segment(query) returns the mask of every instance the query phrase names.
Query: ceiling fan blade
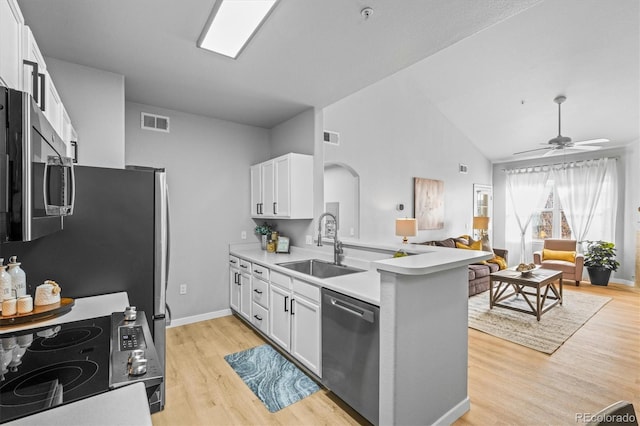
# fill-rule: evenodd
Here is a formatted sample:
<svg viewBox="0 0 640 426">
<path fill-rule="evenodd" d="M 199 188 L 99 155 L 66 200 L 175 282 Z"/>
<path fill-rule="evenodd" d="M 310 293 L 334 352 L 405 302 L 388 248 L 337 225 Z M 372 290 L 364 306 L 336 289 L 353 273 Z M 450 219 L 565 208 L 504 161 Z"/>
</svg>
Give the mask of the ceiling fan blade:
<svg viewBox="0 0 640 426">
<path fill-rule="evenodd" d="M 597 143 L 603 143 L 610 142 L 610 140 L 608 139 L 601 138 L 599 139 L 594 139 L 581 141 L 575 142 L 573 143 L 574 147 L 576 145 L 583 145 Z"/>
<path fill-rule="evenodd" d="M 543 148 L 539 148 L 528 150 L 522 151 L 514 153 L 513 154 L 513 155 L 517 155 L 521 154 L 528 153 L 536 151 L 553 149 L 554 148 L 548 146 Z"/>
<path fill-rule="evenodd" d="M 582 146 L 575 146 L 564 148 L 566 149 L 584 151 L 592 151 L 599 150 L 603 147 L 599 146 L 593 146 L 586 145 Z"/>
<path fill-rule="evenodd" d="M 546 157 L 555 155 L 559 153 L 562 149 L 555 148 L 550 150 L 541 157 Z"/>
</svg>

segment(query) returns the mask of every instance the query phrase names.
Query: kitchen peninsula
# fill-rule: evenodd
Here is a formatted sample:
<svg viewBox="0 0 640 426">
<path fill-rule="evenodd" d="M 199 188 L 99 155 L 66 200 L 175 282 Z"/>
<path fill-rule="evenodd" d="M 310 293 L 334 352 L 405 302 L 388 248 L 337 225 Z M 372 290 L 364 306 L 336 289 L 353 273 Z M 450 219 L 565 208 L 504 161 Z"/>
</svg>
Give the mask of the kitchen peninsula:
<svg viewBox="0 0 640 426">
<path fill-rule="evenodd" d="M 470 409 L 467 387 L 468 350 L 467 339 L 468 264 L 489 259 L 494 255 L 485 252 L 416 245 L 402 247 L 411 256 L 391 258 L 392 253 L 400 247 L 393 245 L 388 246 L 344 243 L 350 249 L 344 263 L 350 266 L 359 267 L 367 271 L 324 279 L 285 269 L 279 263 L 312 258 L 330 259 L 331 255 L 325 251 L 293 247 L 290 254 L 268 253 L 251 244 L 231 245 L 230 255 L 246 259 L 275 273 L 284 272 L 312 284 L 342 293 L 380 307 L 380 371 L 379 424 L 429 424 L 452 423 Z M 375 261 L 364 261 L 353 252 L 373 251 L 380 255 Z"/>
</svg>

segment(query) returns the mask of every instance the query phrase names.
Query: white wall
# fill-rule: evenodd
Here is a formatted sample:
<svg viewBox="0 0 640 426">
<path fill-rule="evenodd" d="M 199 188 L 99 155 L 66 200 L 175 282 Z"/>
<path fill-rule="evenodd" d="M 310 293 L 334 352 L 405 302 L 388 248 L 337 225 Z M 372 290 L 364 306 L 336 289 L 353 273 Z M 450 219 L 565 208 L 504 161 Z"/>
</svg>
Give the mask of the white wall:
<svg viewBox="0 0 640 426">
<path fill-rule="evenodd" d="M 250 165 L 268 159 L 270 154 L 268 130 L 190 114 L 127 102 L 126 107 L 126 163 L 165 168 L 170 192 L 171 258 L 167 297 L 174 319 L 182 319 L 229 309 L 228 243 L 241 241 L 241 232 L 246 231 L 248 239 L 243 242 L 258 242 L 253 232 L 256 224 L 250 219 L 249 178 Z M 140 111 L 170 116 L 171 134 L 140 129 Z M 188 294 L 179 296 L 179 284 L 188 284 Z"/>
<path fill-rule="evenodd" d="M 48 69 L 74 127 L 78 134 L 78 164 L 82 165 L 121 168 L 125 165 L 125 109 L 124 76 L 117 74 L 68 62 L 53 58 L 45 58 Z"/>
<path fill-rule="evenodd" d="M 413 217 L 413 177 L 444 180 L 445 204 L 445 216 L 444 229 L 419 231 L 418 237 L 410 238 L 410 242 L 438 239 L 470 233 L 473 213 L 473 184 L 491 184 L 491 164 L 475 147 L 420 91 L 417 84 L 402 71 L 329 106 L 324 109 L 324 130 L 340 132 L 340 146 L 324 144 L 324 161 L 347 164 L 360 175 L 360 239 L 364 241 L 397 242 L 402 238 L 395 236 L 395 217 Z M 467 164 L 469 174 L 459 174 L 458 163 Z M 395 209 L 400 202 L 406 206 L 402 213 Z"/>
</svg>

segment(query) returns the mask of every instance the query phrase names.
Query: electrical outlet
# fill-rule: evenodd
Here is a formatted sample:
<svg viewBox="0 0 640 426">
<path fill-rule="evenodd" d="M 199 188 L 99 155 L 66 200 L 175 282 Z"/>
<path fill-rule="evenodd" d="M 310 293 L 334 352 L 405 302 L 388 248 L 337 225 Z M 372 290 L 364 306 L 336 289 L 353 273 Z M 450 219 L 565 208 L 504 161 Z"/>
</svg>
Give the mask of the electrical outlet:
<svg viewBox="0 0 640 426">
<path fill-rule="evenodd" d="M 247 238 L 247 234 L 246 231 L 241 231 L 241 239 L 245 240 Z"/>
<path fill-rule="evenodd" d="M 181 284 L 180 287 L 179 291 L 181 295 L 183 295 L 187 293 L 187 284 Z"/>
<path fill-rule="evenodd" d="M 311 235 L 306 235 L 305 243 L 308 245 L 312 245 L 313 243 L 313 239 Z"/>
</svg>

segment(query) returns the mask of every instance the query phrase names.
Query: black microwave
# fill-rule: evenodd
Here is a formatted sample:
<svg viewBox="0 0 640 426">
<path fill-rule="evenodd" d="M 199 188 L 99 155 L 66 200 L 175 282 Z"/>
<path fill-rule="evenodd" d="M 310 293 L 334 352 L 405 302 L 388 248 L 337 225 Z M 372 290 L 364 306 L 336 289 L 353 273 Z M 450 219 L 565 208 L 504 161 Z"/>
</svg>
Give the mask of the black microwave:
<svg viewBox="0 0 640 426">
<path fill-rule="evenodd" d="M 75 181 L 72 159 L 66 155 L 66 145 L 49 122 L 40 107 L 28 93 L 0 86 L 0 242 L 15 241 L 30 241 L 63 229 L 63 217 L 73 213 Z"/>
</svg>

